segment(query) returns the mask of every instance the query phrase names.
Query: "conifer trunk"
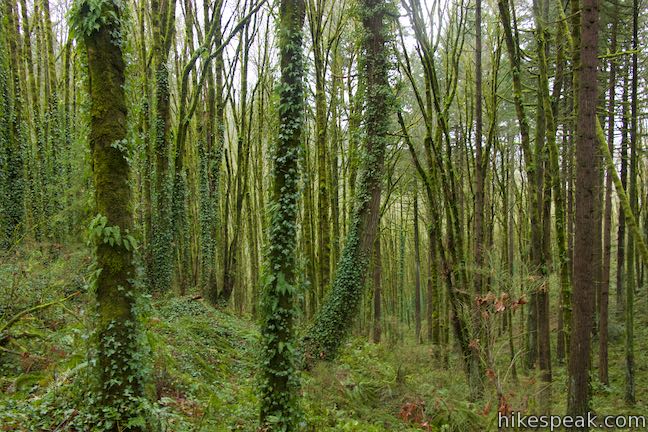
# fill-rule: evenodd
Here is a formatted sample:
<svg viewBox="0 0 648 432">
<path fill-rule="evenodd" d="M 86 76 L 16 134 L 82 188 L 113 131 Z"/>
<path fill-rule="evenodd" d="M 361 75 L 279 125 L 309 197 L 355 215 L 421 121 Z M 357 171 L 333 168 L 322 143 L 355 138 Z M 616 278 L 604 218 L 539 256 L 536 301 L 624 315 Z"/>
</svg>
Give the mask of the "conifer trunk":
<svg viewBox="0 0 648 432">
<path fill-rule="evenodd" d="M 590 407 L 590 394 L 589 371 L 591 363 L 590 347 L 593 322 L 595 285 L 596 273 L 591 270 L 592 260 L 596 257 L 590 241 L 595 237 L 597 186 L 599 171 L 599 156 L 596 126 L 596 104 L 598 100 L 597 81 L 597 55 L 599 4 L 598 0 L 583 0 L 580 12 L 580 23 L 581 29 L 579 62 L 580 66 L 578 92 L 576 152 L 576 185 L 574 259 L 574 284 L 572 296 L 573 309 L 570 343 L 569 368 L 569 388 L 567 410 L 569 415 L 586 415 Z"/>
</svg>

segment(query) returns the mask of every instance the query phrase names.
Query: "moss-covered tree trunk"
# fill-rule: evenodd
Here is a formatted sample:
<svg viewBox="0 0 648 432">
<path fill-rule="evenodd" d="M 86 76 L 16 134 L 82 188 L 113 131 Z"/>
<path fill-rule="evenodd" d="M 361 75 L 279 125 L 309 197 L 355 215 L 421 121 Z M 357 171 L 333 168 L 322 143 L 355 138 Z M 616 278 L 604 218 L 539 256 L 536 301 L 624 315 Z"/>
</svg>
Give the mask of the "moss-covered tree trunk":
<svg viewBox="0 0 648 432">
<path fill-rule="evenodd" d="M 625 190 L 627 186 L 628 137 L 629 105 L 629 61 L 626 59 L 624 70 L 624 80 L 621 106 L 622 104 L 621 127 L 621 140 L 620 157 L 621 163 L 619 175 L 620 187 Z M 625 308 L 625 298 L 624 289 L 625 279 L 624 275 L 625 271 L 625 250 L 626 236 L 625 217 L 619 217 L 617 232 L 616 293 L 616 319 L 623 319 Z M 618 214 L 623 215 L 623 204 L 619 202 Z M 611 171 L 609 172 L 613 177 L 615 173 Z"/>
<path fill-rule="evenodd" d="M 437 249 L 436 245 L 437 237 L 432 223 L 430 223 L 427 229 L 428 237 L 428 271 L 426 308 L 427 328 L 427 340 L 435 346 L 436 354 L 440 340 L 440 312 L 441 308 L 440 301 L 441 297 L 439 291 L 438 264 Z"/>
<path fill-rule="evenodd" d="M 6 165 L 2 167 L 5 178 L 5 187 L 2 206 L 4 233 L 3 247 L 9 247 L 19 238 L 24 229 L 24 176 L 23 172 L 24 162 L 23 150 L 24 144 L 22 126 L 22 104 L 21 81 L 19 71 L 20 46 L 18 39 L 19 30 L 17 14 L 15 10 L 15 6 L 11 0 L 5 0 L 3 7 L 4 16 L 2 28 L 8 50 L 6 51 L 8 71 L 6 78 L 6 91 L 4 95 L 4 115 L 6 122 L 4 133 L 5 139 L 3 159 Z"/>
<path fill-rule="evenodd" d="M 270 207 L 271 215 L 269 231 L 268 273 L 262 300 L 262 317 L 263 356 L 260 421 L 266 431 L 299 431 L 300 411 L 298 405 L 298 377 L 295 365 L 296 361 L 293 324 L 297 314 L 297 299 L 295 250 L 297 242 L 297 226 L 299 187 L 299 173 L 298 169 L 303 123 L 304 100 L 303 79 L 304 72 L 302 48 L 302 29 L 305 18 L 305 0 L 282 0 L 280 7 L 279 40 L 281 75 L 279 113 L 279 134 L 274 156 L 272 195 Z"/>
<path fill-rule="evenodd" d="M 80 26 L 92 19 L 88 3 L 82 1 L 77 6 L 77 33 L 82 32 L 87 52 L 88 75 L 90 106 L 90 147 L 92 156 L 96 209 L 98 216 L 95 220 L 93 232 L 96 243 L 96 265 L 101 271 L 96 282 L 97 322 L 97 350 L 98 396 L 104 419 L 114 420 L 111 430 L 143 430 L 138 427 L 126 427 L 127 420 L 137 414 L 138 399 L 143 393 L 141 370 L 141 355 L 138 349 L 137 316 L 134 308 L 138 294 L 135 284 L 134 243 L 129 235 L 133 222 L 131 206 L 130 168 L 127 156 L 127 112 L 124 90 L 125 79 L 121 35 L 121 10 L 117 3 L 105 2 L 101 10 L 98 28 L 89 25 L 84 32 Z"/>
<path fill-rule="evenodd" d="M 152 288 L 157 291 L 161 292 L 170 290 L 173 270 L 173 258 L 172 195 L 173 187 L 169 172 L 170 160 L 171 122 L 171 107 L 168 63 L 168 57 L 171 45 L 175 19 L 175 0 L 151 0 L 151 7 L 153 42 L 153 56 L 155 64 L 155 121 L 154 125 L 155 181 L 156 210 L 153 217 L 152 266 L 149 275 Z"/>
<path fill-rule="evenodd" d="M 362 167 L 354 199 L 354 206 L 344 249 L 336 269 L 336 274 L 331 291 L 304 340 L 304 357 L 307 367 L 319 359 L 329 360 L 335 357 L 357 314 L 361 303 L 365 279 L 378 225 L 382 177 L 385 153 L 388 135 L 391 92 L 388 81 L 388 55 L 386 44 L 388 38 L 387 3 L 383 0 L 362 0 L 360 11 L 364 30 L 363 47 L 364 55 L 362 72 L 366 87 L 365 125 L 366 129 Z"/>
<path fill-rule="evenodd" d="M 599 306 L 599 365 L 598 369 L 600 382 L 605 385 L 609 385 L 608 366 L 608 314 L 611 259 L 612 196 L 612 175 L 608 170 L 605 177 L 605 205 L 603 237 L 603 274 L 601 284 L 601 296 Z M 614 146 L 615 119 L 614 115 L 616 90 L 616 59 L 611 59 L 608 84 L 608 125 L 607 136 L 608 148 L 612 153 Z M 619 5 L 614 5 L 612 24 L 610 47 L 611 52 L 617 52 L 617 33 L 619 17 Z"/>
<path fill-rule="evenodd" d="M 480 297 L 484 290 L 484 228 L 485 192 L 485 178 L 487 165 L 484 161 L 482 140 L 483 130 L 482 89 L 482 0 L 477 0 L 475 6 L 475 128 L 475 184 L 474 207 L 474 260 L 475 272 L 473 276 L 474 286 L 474 296 Z M 486 345 L 488 342 L 483 331 L 484 327 L 478 304 L 474 302 L 472 306 L 472 322 L 475 333 Z"/>
<path fill-rule="evenodd" d="M 318 298 L 322 300 L 330 282 L 330 263 L 331 241 L 330 225 L 331 219 L 329 215 L 330 197 L 333 191 L 330 187 L 330 170 L 328 166 L 328 148 L 327 144 L 328 112 L 326 93 L 326 67 L 328 63 L 328 52 L 324 42 L 325 18 L 325 6 L 323 2 L 310 0 L 308 4 L 308 13 L 311 37 L 313 44 L 313 52 L 315 83 L 315 135 L 317 170 L 317 221 L 318 257 L 316 266 L 318 271 Z"/>
<path fill-rule="evenodd" d="M 209 239 L 212 249 L 206 263 L 208 271 L 207 285 L 205 289 L 206 296 L 212 304 L 216 304 L 218 300 L 218 267 L 215 263 L 219 261 L 217 244 L 222 235 L 220 210 L 221 196 L 220 192 L 221 182 L 221 168 L 224 151 L 225 135 L 225 107 L 223 83 L 224 79 L 224 63 L 222 50 L 220 50 L 215 58 L 215 82 L 208 84 L 208 107 L 207 114 L 211 119 L 215 118 L 215 124 L 214 137 L 207 135 L 207 140 L 209 152 L 208 165 L 210 188 L 209 204 L 212 217 Z M 218 2 L 214 13 L 215 37 L 215 45 L 219 47 L 222 43 L 222 2 Z"/>
<path fill-rule="evenodd" d="M 380 236 L 380 231 L 379 231 L 374 244 L 374 258 L 372 275 L 373 289 L 373 328 L 372 341 L 377 344 L 381 342 L 382 332 L 382 287 L 381 282 L 382 276 L 382 272 Z"/>
<path fill-rule="evenodd" d="M 417 343 L 421 343 L 421 297 L 420 268 L 421 264 L 420 253 L 419 216 L 418 194 L 417 191 L 418 186 L 415 181 L 414 206 L 413 224 L 414 222 L 414 240 L 415 268 L 415 287 L 414 298 L 415 320 L 415 334 Z"/>
<path fill-rule="evenodd" d="M 536 152 L 532 150 L 527 116 L 524 105 L 520 46 L 518 34 L 511 21 L 511 7 L 508 0 L 498 0 L 499 13 L 504 32 L 504 37 L 510 62 L 513 85 L 513 96 L 520 133 L 526 173 L 529 185 L 529 206 L 531 241 L 530 259 L 532 270 L 538 278 L 541 278 L 544 264 L 543 244 L 543 225 L 542 221 L 543 209 L 543 176 L 542 143 L 536 142 Z M 539 300 L 545 302 L 544 296 L 536 286 L 531 293 L 527 318 L 527 337 L 526 368 L 533 368 L 538 358 L 538 316 L 537 309 Z M 544 111 L 538 110 L 538 120 L 544 121 Z M 544 138 L 544 133 L 538 135 L 540 139 Z M 542 284 L 536 284 L 542 288 Z"/>
<path fill-rule="evenodd" d="M 232 196 L 234 207 L 231 215 L 226 214 L 224 222 L 226 226 L 223 242 L 223 271 L 222 288 L 218 295 L 218 300 L 221 305 L 227 305 L 236 286 L 240 284 L 241 277 L 239 265 L 239 256 L 241 252 L 241 243 L 243 236 L 243 225 L 244 217 L 243 213 L 244 201 L 250 182 L 249 178 L 250 148 L 248 111 L 250 110 L 248 98 L 248 76 L 251 41 L 250 33 L 254 33 L 256 29 L 250 28 L 246 22 L 242 32 L 238 55 L 240 59 L 240 91 L 239 96 L 238 123 L 236 127 L 237 138 L 236 143 L 236 154 L 230 154 L 230 160 L 235 160 L 236 172 L 233 179 L 234 186 Z M 231 218 L 231 227 L 228 226 L 227 218 Z M 227 172 L 232 174 L 233 168 Z"/>
</svg>

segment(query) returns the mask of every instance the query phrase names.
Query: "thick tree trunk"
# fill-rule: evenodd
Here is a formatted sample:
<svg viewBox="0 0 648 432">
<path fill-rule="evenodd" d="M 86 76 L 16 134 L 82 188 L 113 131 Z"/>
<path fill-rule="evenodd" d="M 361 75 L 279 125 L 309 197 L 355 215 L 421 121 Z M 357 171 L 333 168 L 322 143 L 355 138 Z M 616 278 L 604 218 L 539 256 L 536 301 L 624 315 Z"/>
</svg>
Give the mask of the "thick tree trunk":
<svg viewBox="0 0 648 432">
<path fill-rule="evenodd" d="M 573 308 L 569 363 L 569 389 L 567 411 L 569 415 L 586 415 L 590 407 L 590 395 L 589 372 L 591 361 L 590 351 L 594 309 L 593 305 L 596 273 L 591 268 L 595 256 L 591 243 L 596 234 L 596 218 L 597 181 L 599 173 L 599 155 L 596 131 L 597 73 L 598 60 L 597 55 L 599 7 L 598 0 L 584 0 L 580 11 L 581 23 L 581 37 L 579 61 L 580 66 L 578 96 L 576 154 L 577 173 L 576 178 L 576 204 L 574 254 L 574 285 L 572 299 Z"/>
<path fill-rule="evenodd" d="M 130 169 L 126 151 L 123 147 L 113 145 L 127 139 L 127 111 L 124 90 L 125 70 L 120 41 L 115 41 L 115 34 L 121 34 L 120 7 L 110 1 L 102 7 L 101 14 L 105 18 L 98 29 L 84 35 L 87 55 L 90 108 L 90 134 L 89 139 L 93 164 L 97 218 L 95 232 L 97 267 L 101 270 L 96 283 L 98 354 L 99 393 L 102 408 L 112 407 L 119 417 L 111 430 L 123 430 L 129 418 L 136 415 L 141 403 L 138 399 L 144 395 L 141 356 L 138 352 L 138 320 L 135 310 L 138 294 L 135 283 L 134 246 L 130 234 L 133 222 L 131 207 Z M 106 241 L 109 227 L 121 233 L 121 238 L 111 237 L 111 242 Z M 90 12 L 83 6 L 77 19 L 89 19 L 84 16 Z M 128 431 L 137 431 L 143 429 L 132 425 Z"/>
</svg>

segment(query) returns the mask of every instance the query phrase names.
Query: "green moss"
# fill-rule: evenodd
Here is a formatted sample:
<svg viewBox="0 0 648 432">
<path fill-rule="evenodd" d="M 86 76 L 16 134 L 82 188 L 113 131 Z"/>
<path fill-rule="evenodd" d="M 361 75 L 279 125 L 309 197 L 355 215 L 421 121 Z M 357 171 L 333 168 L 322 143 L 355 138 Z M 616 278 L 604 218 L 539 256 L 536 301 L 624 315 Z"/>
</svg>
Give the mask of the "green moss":
<svg viewBox="0 0 648 432">
<path fill-rule="evenodd" d="M 121 30 L 120 5 L 111 1 L 101 2 L 97 18 L 91 4 L 82 0 L 77 5 L 73 24 L 79 26 L 81 22 L 96 22 L 90 27 L 85 26 L 82 34 L 87 54 L 90 102 L 90 134 L 89 139 L 92 157 L 96 210 L 100 215 L 93 223 L 94 240 L 96 245 L 96 266 L 99 271 L 95 284 L 96 312 L 95 343 L 96 351 L 94 355 L 96 384 L 91 399 L 95 397 L 97 416 L 102 419 L 99 424 L 103 430 L 121 430 L 138 431 L 146 429 L 140 420 L 133 424 L 134 419 L 142 419 L 142 404 L 144 392 L 144 368 L 136 306 L 139 298 L 134 262 L 134 249 L 126 237 L 132 227 L 131 192 L 129 178 L 130 170 L 125 142 L 127 114 L 124 91 L 125 77 L 121 45 L 118 35 Z"/>
</svg>

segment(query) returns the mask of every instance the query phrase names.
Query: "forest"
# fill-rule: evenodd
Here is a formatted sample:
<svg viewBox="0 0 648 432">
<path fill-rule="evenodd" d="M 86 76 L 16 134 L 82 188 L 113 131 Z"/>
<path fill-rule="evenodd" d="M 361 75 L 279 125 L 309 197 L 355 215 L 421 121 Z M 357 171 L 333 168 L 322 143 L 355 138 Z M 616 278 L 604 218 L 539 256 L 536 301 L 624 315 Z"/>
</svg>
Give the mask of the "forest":
<svg viewBox="0 0 648 432">
<path fill-rule="evenodd" d="M 51 0 L 0 0 L 0 431 L 186 432 L 190 431 L 327 432 L 554 430 L 648 430 L 648 237 L 648 52 L 648 4 L 643 0 Z"/>
</svg>

